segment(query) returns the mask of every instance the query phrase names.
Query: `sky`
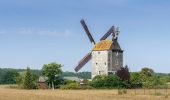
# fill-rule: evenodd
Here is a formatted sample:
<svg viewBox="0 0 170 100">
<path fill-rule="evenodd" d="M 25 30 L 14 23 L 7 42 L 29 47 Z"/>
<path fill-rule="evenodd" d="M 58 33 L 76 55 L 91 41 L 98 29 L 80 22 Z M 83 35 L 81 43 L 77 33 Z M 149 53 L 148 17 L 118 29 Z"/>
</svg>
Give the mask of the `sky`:
<svg viewBox="0 0 170 100">
<path fill-rule="evenodd" d="M 169 29 L 170 25 L 170 0 L 0 0 L 0 68 L 25 68 L 28 66 L 33 69 L 41 69 L 43 65 L 48 63 L 55 62 L 63 65 L 63 71 L 74 71 L 74 67 L 83 56 L 87 53 L 91 51 L 94 45 L 91 44 L 82 27 L 79 21 L 83 18 L 86 22 L 95 40 L 95 41 L 99 42 L 99 40 L 108 30 L 112 25 L 118 26 L 120 29 L 120 34 L 118 40 L 121 46 L 124 51 L 124 65 L 128 65 L 130 71 L 140 71 L 142 67 L 147 67 L 151 68 L 156 72 L 170 73 L 170 63 L 169 59 L 170 55 L 170 33 Z M 80 70 L 83 71 L 91 71 L 91 64 L 90 62 Z"/>
</svg>

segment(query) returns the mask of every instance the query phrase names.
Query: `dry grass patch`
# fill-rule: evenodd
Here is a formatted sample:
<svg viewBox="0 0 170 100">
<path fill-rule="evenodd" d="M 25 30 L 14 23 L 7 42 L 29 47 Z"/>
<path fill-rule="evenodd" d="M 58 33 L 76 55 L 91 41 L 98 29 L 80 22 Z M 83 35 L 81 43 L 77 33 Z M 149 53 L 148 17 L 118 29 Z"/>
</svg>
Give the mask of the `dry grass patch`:
<svg viewBox="0 0 170 100">
<path fill-rule="evenodd" d="M 16 89 L 12 89 L 4 88 L 4 86 L 2 87 L 0 87 L 0 100 L 170 100 L 169 97 L 165 97 L 165 95 L 158 96 L 146 94 L 144 95 L 141 89 L 136 91 L 136 92 L 140 93 L 135 95 L 135 90 L 127 90 L 127 92 L 126 94 L 118 95 L 118 90 L 114 89 L 116 90 L 28 90 Z M 149 91 L 154 91 L 155 90 L 151 90 Z M 148 91 L 146 92 L 147 94 L 148 92 Z"/>
</svg>

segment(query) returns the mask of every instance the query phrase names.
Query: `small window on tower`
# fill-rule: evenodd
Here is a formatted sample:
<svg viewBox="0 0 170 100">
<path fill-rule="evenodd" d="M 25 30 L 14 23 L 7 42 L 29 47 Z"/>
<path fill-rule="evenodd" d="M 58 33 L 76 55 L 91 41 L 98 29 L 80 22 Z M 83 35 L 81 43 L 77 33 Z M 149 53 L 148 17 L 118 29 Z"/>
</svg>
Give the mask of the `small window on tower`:
<svg viewBox="0 0 170 100">
<path fill-rule="evenodd" d="M 96 65 L 98 64 L 97 62 Z"/>
<path fill-rule="evenodd" d="M 116 56 L 120 55 L 119 54 L 119 52 L 116 52 Z"/>
<path fill-rule="evenodd" d="M 115 61 L 116 66 L 117 65 L 119 64 L 118 59 L 115 60 Z"/>
<path fill-rule="evenodd" d="M 101 72 L 101 71 L 99 71 L 98 73 L 100 76 Z"/>
<path fill-rule="evenodd" d="M 100 51 L 97 53 L 100 54 Z"/>
<path fill-rule="evenodd" d="M 105 64 L 106 66 L 106 61 Z"/>
</svg>

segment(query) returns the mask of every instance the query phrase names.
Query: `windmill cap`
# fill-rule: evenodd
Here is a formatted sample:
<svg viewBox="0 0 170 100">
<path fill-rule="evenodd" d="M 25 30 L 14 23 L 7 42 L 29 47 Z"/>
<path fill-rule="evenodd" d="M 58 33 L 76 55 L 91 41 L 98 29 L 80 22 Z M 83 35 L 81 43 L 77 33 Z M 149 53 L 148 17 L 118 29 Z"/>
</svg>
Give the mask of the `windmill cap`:
<svg viewBox="0 0 170 100">
<path fill-rule="evenodd" d="M 116 40 L 111 41 L 113 40 L 103 40 L 101 41 L 95 45 L 95 46 L 92 51 L 99 51 L 112 50 L 118 50 L 122 51 L 120 47 L 120 46 Z"/>
</svg>

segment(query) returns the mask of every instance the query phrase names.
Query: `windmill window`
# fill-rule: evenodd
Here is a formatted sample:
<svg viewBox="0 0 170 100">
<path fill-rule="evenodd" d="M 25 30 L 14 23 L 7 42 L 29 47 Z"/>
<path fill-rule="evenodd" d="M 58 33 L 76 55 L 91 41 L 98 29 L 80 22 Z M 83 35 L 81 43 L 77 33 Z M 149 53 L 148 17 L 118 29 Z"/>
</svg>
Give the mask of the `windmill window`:
<svg viewBox="0 0 170 100">
<path fill-rule="evenodd" d="M 116 65 L 120 64 L 119 63 L 118 58 L 115 62 Z"/>
<path fill-rule="evenodd" d="M 116 56 L 120 55 L 119 54 L 119 52 L 116 52 Z"/>
<path fill-rule="evenodd" d="M 98 73 L 100 76 L 101 72 L 101 71 L 99 71 Z"/>
<path fill-rule="evenodd" d="M 98 64 L 97 62 L 96 65 Z"/>
</svg>

